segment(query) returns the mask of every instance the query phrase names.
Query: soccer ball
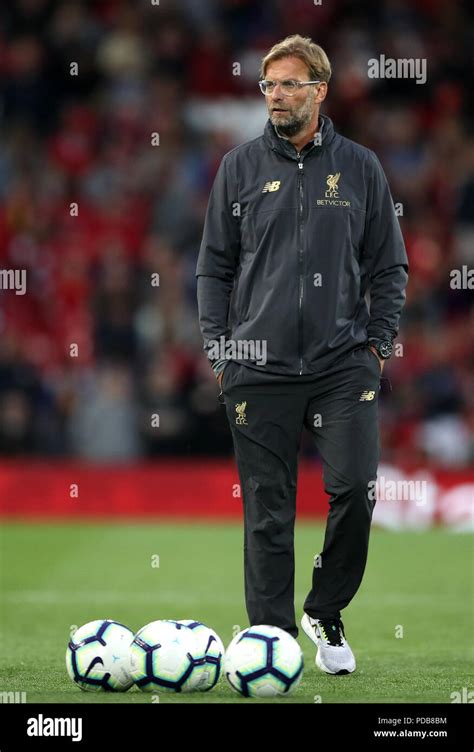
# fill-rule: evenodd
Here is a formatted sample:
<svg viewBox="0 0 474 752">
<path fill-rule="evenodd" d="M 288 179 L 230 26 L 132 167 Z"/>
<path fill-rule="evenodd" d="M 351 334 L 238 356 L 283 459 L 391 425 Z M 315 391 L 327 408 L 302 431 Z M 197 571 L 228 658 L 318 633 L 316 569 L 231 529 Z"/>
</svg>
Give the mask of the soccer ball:
<svg viewBox="0 0 474 752">
<path fill-rule="evenodd" d="M 226 651 L 224 661 L 224 674 L 234 690 L 246 697 L 272 697 L 290 694 L 300 683 L 303 673 L 303 657 L 301 649 L 295 639 L 287 632 L 275 626 L 259 625 L 244 629 L 233 639 Z"/>
<path fill-rule="evenodd" d="M 216 684 L 220 676 L 223 658 L 225 650 L 222 642 L 218 635 L 211 629 L 205 625 L 199 622 L 191 620 L 181 620 L 177 622 L 188 626 L 193 632 L 197 640 L 199 651 L 205 655 L 205 662 L 201 681 L 197 687 L 198 691 L 207 691 L 213 688 Z"/>
<path fill-rule="evenodd" d="M 81 689 L 88 691 L 125 691 L 134 684 L 129 669 L 129 650 L 133 637 L 133 632 L 124 625 L 112 620 L 95 620 L 87 623 L 75 631 L 68 644 L 66 655 L 66 665 L 69 676 Z"/>
<path fill-rule="evenodd" d="M 203 670 L 205 663 L 205 652 L 198 646 L 198 641 L 191 629 L 184 624 L 169 620 L 158 620 L 146 625 L 138 631 L 133 640 L 130 650 L 130 670 L 134 681 L 141 691 L 188 692 L 194 690 L 203 679 Z"/>
</svg>

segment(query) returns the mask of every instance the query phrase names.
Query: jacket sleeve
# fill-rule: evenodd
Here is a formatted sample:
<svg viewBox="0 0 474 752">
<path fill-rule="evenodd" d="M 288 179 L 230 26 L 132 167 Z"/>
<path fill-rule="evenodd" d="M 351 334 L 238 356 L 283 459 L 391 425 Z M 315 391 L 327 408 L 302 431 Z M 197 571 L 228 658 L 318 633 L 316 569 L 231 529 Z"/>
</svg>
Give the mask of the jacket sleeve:
<svg viewBox="0 0 474 752">
<path fill-rule="evenodd" d="M 368 338 L 387 339 L 391 340 L 397 336 L 399 328 L 399 320 L 406 296 L 405 290 L 408 278 L 408 260 L 400 227 L 385 174 L 381 165 L 375 154 L 371 152 L 372 163 L 368 189 L 367 208 L 363 255 L 365 267 L 369 277 L 370 301 L 370 318 L 367 328 Z"/>
<path fill-rule="evenodd" d="M 204 228 L 196 269 L 197 285 L 197 295 L 199 322 L 204 344 L 203 348 L 217 374 L 223 366 L 222 358 L 216 357 L 214 342 L 221 342 L 221 337 L 228 339 L 230 332 L 228 325 L 229 304 L 240 254 L 240 225 L 237 181 L 231 174 L 231 170 L 227 154 L 223 159 L 216 175 L 209 199 Z"/>
</svg>

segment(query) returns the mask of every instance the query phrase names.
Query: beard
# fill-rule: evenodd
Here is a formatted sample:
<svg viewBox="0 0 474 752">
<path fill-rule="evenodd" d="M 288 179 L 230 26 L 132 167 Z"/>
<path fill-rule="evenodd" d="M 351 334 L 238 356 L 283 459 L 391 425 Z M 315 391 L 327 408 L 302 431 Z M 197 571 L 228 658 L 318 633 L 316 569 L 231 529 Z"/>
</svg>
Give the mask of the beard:
<svg viewBox="0 0 474 752">
<path fill-rule="evenodd" d="M 290 138 L 296 135 L 307 127 L 311 121 L 314 112 L 311 94 L 307 98 L 296 110 L 282 114 L 276 115 L 269 109 L 270 120 L 275 127 L 277 127 L 279 133 L 285 137 Z M 272 108 L 278 106 L 275 104 L 271 104 Z"/>
</svg>

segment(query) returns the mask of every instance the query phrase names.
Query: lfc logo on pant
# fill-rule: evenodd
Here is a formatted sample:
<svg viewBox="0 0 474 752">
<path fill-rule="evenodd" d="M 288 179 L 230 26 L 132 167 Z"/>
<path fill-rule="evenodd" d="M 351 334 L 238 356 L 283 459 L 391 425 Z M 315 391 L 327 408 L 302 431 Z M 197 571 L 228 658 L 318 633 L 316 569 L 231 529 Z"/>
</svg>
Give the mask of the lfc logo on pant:
<svg viewBox="0 0 474 752">
<path fill-rule="evenodd" d="M 247 402 L 245 400 L 244 402 L 235 404 L 235 408 L 237 413 L 236 422 L 237 425 L 248 425 L 246 418 L 245 411 Z"/>
</svg>

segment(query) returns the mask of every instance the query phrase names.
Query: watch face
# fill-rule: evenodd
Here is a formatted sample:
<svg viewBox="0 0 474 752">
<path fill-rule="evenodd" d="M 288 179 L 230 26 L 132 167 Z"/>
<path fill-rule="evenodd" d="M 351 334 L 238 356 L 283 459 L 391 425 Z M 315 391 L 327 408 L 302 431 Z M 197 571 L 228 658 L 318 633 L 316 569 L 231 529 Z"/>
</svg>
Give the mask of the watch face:
<svg viewBox="0 0 474 752">
<path fill-rule="evenodd" d="M 378 350 L 381 357 L 385 359 L 390 357 L 392 354 L 393 350 L 393 346 L 392 342 L 388 341 L 384 341 L 379 344 Z"/>
</svg>

